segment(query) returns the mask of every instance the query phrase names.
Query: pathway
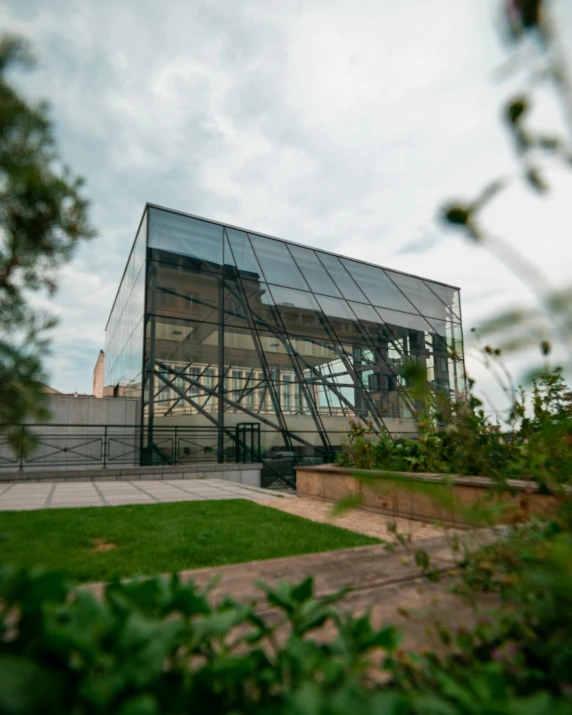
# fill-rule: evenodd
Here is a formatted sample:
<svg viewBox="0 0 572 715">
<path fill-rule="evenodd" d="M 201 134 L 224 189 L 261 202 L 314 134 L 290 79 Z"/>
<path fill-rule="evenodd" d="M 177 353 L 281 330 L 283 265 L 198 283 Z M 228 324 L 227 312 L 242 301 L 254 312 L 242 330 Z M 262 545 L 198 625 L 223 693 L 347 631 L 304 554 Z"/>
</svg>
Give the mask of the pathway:
<svg viewBox="0 0 572 715">
<path fill-rule="evenodd" d="M 149 504 L 171 502 L 236 499 L 259 500 L 264 497 L 266 502 L 291 500 L 291 495 L 274 495 L 266 489 L 260 489 L 218 479 L 192 479 L 188 480 L 168 480 L 106 481 L 102 480 L 78 482 L 11 482 L 0 485 L 0 511 L 48 509 L 71 507 L 112 506 L 134 504 Z"/>
<path fill-rule="evenodd" d="M 470 625 L 474 616 L 473 611 L 449 591 L 454 578 L 450 572 L 455 563 L 455 558 L 446 539 L 442 536 L 424 540 L 420 543 L 430 556 L 433 564 L 442 572 L 442 579 L 436 583 L 431 583 L 421 576 L 413 557 L 402 547 L 397 547 L 395 553 L 387 552 L 383 545 L 377 545 L 232 565 L 183 571 L 179 575 L 183 581 L 191 580 L 202 588 L 216 580 L 210 597 L 217 603 L 229 596 L 243 603 L 257 602 L 257 611 L 272 623 L 280 617 L 276 609 L 269 607 L 259 586 L 261 582 L 274 586 L 283 580 L 296 584 L 308 576 L 313 576 L 316 596 L 324 596 L 349 586 L 352 590 L 341 600 L 340 609 L 359 617 L 368 611 L 375 626 L 393 623 L 404 628 L 404 647 L 436 642 L 427 633 L 427 625 L 436 617 L 447 619 L 454 618 L 458 625 Z M 470 550 L 495 541 L 503 529 L 480 529 L 460 535 Z M 485 611 L 498 605 L 496 595 L 482 594 L 479 608 Z M 104 585 L 98 582 L 84 587 L 101 596 Z"/>
<path fill-rule="evenodd" d="M 398 534 L 410 535 L 413 540 L 424 539 L 443 535 L 443 528 L 436 525 L 388 515 L 362 509 L 353 509 L 337 516 L 332 514 L 334 504 L 318 499 L 306 497 L 299 497 L 295 499 L 274 499 L 262 500 L 258 503 L 320 523 L 330 523 L 336 526 L 384 540 L 389 541 L 394 541 L 395 537 L 388 529 L 389 524 L 396 524 Z"/>
</svg>

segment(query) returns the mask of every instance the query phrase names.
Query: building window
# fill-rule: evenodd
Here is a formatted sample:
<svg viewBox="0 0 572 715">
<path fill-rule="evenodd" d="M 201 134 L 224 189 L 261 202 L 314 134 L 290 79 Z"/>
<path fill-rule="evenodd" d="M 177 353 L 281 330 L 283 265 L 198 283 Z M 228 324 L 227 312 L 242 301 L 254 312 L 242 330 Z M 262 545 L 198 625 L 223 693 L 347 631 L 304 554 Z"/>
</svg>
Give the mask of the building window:
<svg viewBox="0 0 572 715">
<path fill-rule="evenodd" d="M 163 379 L 169 380 L 169 374 L 165 371 L 161 371 L 158 376 L 159 388 L 157 395 L 157 402 L 167 401 L 169 398 L 169 385 Z"/>
<path fill-rule="evenodd" d="M 209 391 L 214 390 L 214 369 L 206 369 L 203 374 L 203 383 L 208 392 Z"/>
<path fill-rule="evenodd" d="M 263 411 L 266 406 L 267 396 L 267 390 L 265 384 L 263 380 L 264 376 L 263 373 L 258 373 L 257 378 L 259 385 L 257 389 L 258 395 L 257 399 L 258 401 L 258 406 L 259 410 Z"/>
<path fill-rule="evenodd" d="M 199 386 L 198 381 L 201 370 L 197 367 L 190 367 L 189 370 L 189 378 L 195 382 L 190 384 L 189 393 L 191 397 L 197 397 L 199 394 Z"/>
<path fill-rule="evenodd" d="M 175 370 L 176 375 L 173 380 L 174 387 L 176 388 L 175 393 L 175 397 L 179 397 L 185 393 L 185 382 L 183 376 L 183 368 Z"/>
<path fill-rule="evenodd" d="M 302 395 L 302 386 L 299 384 L 295 384 L 294 387 L 293 397 L 294 399 L 294 413 L 301 413 Z"/>
<path fill-rule="evenodd" d="M 232 370 L 232 393 L 231 398 L 233 402 L 239 403 L 240 401 L 241 393 L 242 371 Z"/>
<path fill-rule="evenodd" d="M 290 412 L 291 408 L 291 376 L 287 375 L 283 375 L 282 394 L 282 403 L 284 411 Z"/>
<path fill-rule="evenodd" d="M 245 387 L 245 393 L 244 402 L 246 407 L 252 408 L 254 404 L 254 381 L 251 374 L 246 382 Z"/>
</svg>

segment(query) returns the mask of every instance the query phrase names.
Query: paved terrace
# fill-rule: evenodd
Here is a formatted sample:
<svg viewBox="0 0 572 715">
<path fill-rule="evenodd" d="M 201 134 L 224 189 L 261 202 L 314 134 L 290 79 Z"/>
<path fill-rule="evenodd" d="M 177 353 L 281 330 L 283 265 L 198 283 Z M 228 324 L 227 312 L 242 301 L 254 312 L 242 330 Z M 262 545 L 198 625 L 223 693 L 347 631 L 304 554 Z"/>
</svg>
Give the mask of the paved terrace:
<svg viewBox="0 0 572 715">
<path fill-rule="evenodd" d="M 101 481 L 67 482 L 11 482 L 0 485 L 0 511 L 17 510 L 28 510 L 73 507 L 108 506 L 173 502 L 233 499 L 246 499 L 251 500 L 270 499 L 281 501 L 283 495 L 275 494 L 268 490 L 217 479 L 203 479 L 181 480 L 174 480 Z M 292 496 L 283 494 L 284 499 Z"/>
</svg>

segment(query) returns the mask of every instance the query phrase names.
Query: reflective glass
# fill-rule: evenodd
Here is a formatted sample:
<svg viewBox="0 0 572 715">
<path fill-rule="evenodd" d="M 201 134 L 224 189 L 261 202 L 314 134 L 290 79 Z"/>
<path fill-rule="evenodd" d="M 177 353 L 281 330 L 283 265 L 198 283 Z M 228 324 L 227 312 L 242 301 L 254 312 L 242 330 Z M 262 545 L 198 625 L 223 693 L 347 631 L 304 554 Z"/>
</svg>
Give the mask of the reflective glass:
<svg viewBox="0 0 572 715">
<path fill-rule="evenodd" d="M 352 344 L 367 344 L 367 339 L 364 335 L 363 330 L 359 321 L 347 302 L 338 299 L 320 296 L 316 296 L 327 318 L 329 323 L 338 339 L 342 343 L 348 342 Z"/>
<path fill-rule="evenodd" d="M 414 308 L 403 294 L 389 278 L 382 268 L 376 267 L 368 264 L 364 264 L 344 258 L 342 261 L 367 297 L 373 305 L 377 306 L 406 311 L 413 312 Z"/>
<path fill-rule="evenodd" d="M 242 280 L 238 286 L 235 286 L 239 301 L 238 302 L 239 308 L 242 302 L 246 301 L 253 322 L 255 327 L 270 330 L 283 330 L 274 302 L 272 295 L 268 286 L 260 282 L 255 282 Z"/>
<path fill-rule="evenodd" d="M 314 251 L 297 246 L 291 245 L 288 247 L 311 289 L 314 292 L 341 298 L 342 295 L 332 279 L 319 260 Z"/>
<path fill-rule="evenodd" d="M 149 246 L 171 252 L 188 256 L 220 266 L 223 261 L 223 229 L 221 225 L 200 220 L 172 212 L 154 208 L 149 208 Z"/>
<path fill-rule="evenodd" d="M 155 320 L 155 360 L 178 366 L 195 364 L 212 369 L 218 374 L 218 344 L 219 326 L 215 324 L 177 319 L 158 316 Z M 152 332 L 148 327 L 147 338 L 151 339 Z M 150 344 L 147 353 L 149 354 Z"/>
<path fill-rule="evenodd" d="M 446 306 L 436 293 L 432 291 L 424 281 L 418 278 L 411 276 L 391 271 L 386 271 L 391 278 L 406 295 L 418 312 L 425 316 L 441 319 L 445 319 L 447 316 Z"/>
<path fill-rule="evenodd" d="M 174 417 L 182 415 L 194 415 L 192 424 L 212 425 L 212 421 L 204 416 L 217 413 L 216 380 L 212 370 L 201 366 L 193 366 L 168 363 L 161 363 L 152 379 L 153 390 L 154 412 L 156 417 Z"/>
<path fill-rule="evenodd" d="M 306 333 L 320 335 L 326 334 L 327 327 L 320 307 L 315 297 L 309 293 L 277 286 L 269 286 L 277 310 L 281 318 L 283 325 L 287 332 Z"/>
<path fill-rule="evenodd" d="M 361 303 L 349 302 L 348 304 L 354 314 L 361 322 L 384 326 L 384 322 L 372 306 Z"/>
<path fill-rule="evenodd" d="M 225 264 L 236 266 L 241 276 L 254 281 L 262 279 L 260 266 L 254 254 L 249 238 L 245 232 L 229 228 L 225 229 L 227 237 L 227 250 L 225 253 Z"/>
<path fill-rule="evenodd" d="M 153 278 L 149 286 L 148 311 L 165 316 L 217 323 L 220 319 L 218 306 L 220 277 L 209 273 L 201 272 L 197 273 L 191 269 L 184 262 L 179 264 L 159 263 L 152 261 L 150 268 Z M 153 280 L 156 287 L 153 296 Z"/>
<path fill-rule="evenodd" d="M 367 299 L 354 280 L 342 264 L 338 257 L 328 254 L 320 252 L 316 252 L 316 254 L 322 264 L 335 283 L 345 299 L 359 301 L 368 303 Z"/>
<path fill-rule="evenodd" d="M 440 325 L 440 321 L 426 318 L 424 316 L 381 308 L 375 307 L 376 311 L 387 326 L 394 334 L 398 334 L 401 329 L 409 329 L 425 331 L 435 330 L 435 326 Z"/>
<path fill-rule="evenodd" d="M 439 320 L 428 318 L 427 321 L 430 326 L 430 330 L 442 338 L 446 338 L 447 334 L 447 327 L 448 323 L 443 320 Z"/>
<path fill-rule="evenodd" d="M 279 241 L 272 239 L 258 236 L 254 234 L 250 234 L 252 245 L 263 271 L 265 280 L 269 283 L 290 287 L 295 289 L 308 290 L 308 286 L 305 281 L 287 249 L 285 244 Z"/>
<path fill-rule="evenodd" d="M 322 296 L 317 297 L 322 310 L 328 319 L 336 319 L 344 321 L 355 321 L 356 317 L 350 308 L 347 302 L 334 298 Z"/>
<path fill-rule="evenodd" d="M 143 356 L 143 327 L 146 235 L 147 227 L 147 218 L 145 214 L 141 223 L 128 260 L 106 329 L 106 339 L 104 369 L 104 395 L 112 394 L 115 388 L 119 388 L 119 395 L 139 396 L 141 385 L 141 371 Z"/>
<path fill-rule="evenodd" d="M 450 286 L 445 285 L 431 281 L 425 280 L 423 281 L 430 290 L 434 292 L 441 300 L 452 312 L 455 320 L 461 321 L 460 320 L 459 290 Z"/>
<path fill-rule="evenodd" d="M 263 370 L 263 365 L 261 359 L 259 340 L 256 333 L 254 334 L 248 329 L 244 329 L 233 327 L 225 327 L 224 336 L 224 355 L 225 365 L 232 369 L 244 368 L 249 370 L 253 368 Z"/>
<path fill-rule="evenodd" d="M 225 276 L 224 299 L 224 322 L 226 326 L 249 327 L 252 322 L 247 300 L 241 283 L 237 280 L 232 280 Z"/>
<path fill-rule="evenodd" d="M 312 460 L 329 443 L 338 445 L 349 416 L 371 417 L 381 431 L 383 417 L 392 432 L 405 433 L 415 428 L 405 391 L 404 365 L 412 358 L 426 366 L 429 381 L 445 390 L 462 384 L 463 364 L 451 359 L 451 352 L 462 350 L 460 326 L 454 319 L 460 314 L 459 290 L 371 265 L 154 208 L 149 214 L 149 230 L 143 220 L 112 312 L 106 335 L 106 376 L 122 386 L 123 393 L 136 395 L 141 386 L 142 345 L 146 353 L 146 392 L 153 400 L 156 419 L 177 418 L 176 424 L 212 424 L 217 419 L 219 387 L 223 392 L 224 426 L 227 437 L 240 422 L 260 421 L 262 444 L 276 471 L 285 451 Z M 225 458 L 232 459 L 232 449 L 224 445 Z M 146 232 L 150 232 L 150 249 L 145 249 Z M 150 317 L 143 318 L 145 297 Z M 280 434 L 285 424 L 290 437 Z"/>
<path fill-rule="evenodd" d="M 260 344 L 262 348 L 267 365 L 273 370 L 273 379 L 277 381 L 281 380 L 283 375 L 288 373 L 294 380 L 299 373 L 300 375 L 303 368 L 303 362 L 301 362 L 295 352 L 295 348 L 290 344 L 290 340 L 283 334 L 278 333 L 274 335 L 261 331 L 259 334 Z"/>
</svg>

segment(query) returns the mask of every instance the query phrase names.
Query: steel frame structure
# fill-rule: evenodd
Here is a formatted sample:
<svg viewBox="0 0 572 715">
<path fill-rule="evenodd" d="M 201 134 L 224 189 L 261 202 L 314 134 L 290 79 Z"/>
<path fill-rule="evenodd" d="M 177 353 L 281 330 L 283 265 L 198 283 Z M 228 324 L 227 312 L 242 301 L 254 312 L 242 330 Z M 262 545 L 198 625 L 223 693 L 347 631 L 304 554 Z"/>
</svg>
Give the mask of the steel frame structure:
<svg viewBox="0 0 572 715">
<path fill-rule="evenodd" d="M 331 455 L 339 445 L 339 434 L 332 433 L 332 420 L 356 416 L 370 420 L 373 432 L 394 435 L 396 419 L 407 422 L 417 407 L 406 389 L 403 367 L 408 360 L 421 361 L 439 389 L 462 389 L 464 385 L 462 330 L 458 288 L 213 221 L 147 203 L 106 329 L 106 389 L 141 397 L 141 457 L 154 453 L 154 429 L 176 419 L 217 429 L 217 461 L 225 461 L 225 440 L 238 440 L 237 415 L 258 423 L 280 449 L 292 453 Z"/>
</svg>

